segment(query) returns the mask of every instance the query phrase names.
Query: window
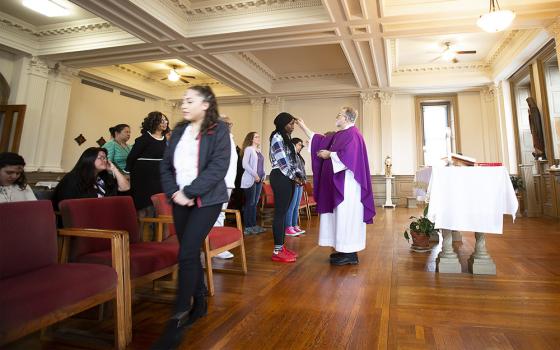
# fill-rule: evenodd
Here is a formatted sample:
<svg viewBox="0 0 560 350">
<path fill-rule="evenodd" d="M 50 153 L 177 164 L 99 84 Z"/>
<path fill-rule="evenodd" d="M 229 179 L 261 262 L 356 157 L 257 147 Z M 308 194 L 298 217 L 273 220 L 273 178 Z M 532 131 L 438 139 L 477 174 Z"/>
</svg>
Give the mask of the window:
<svg viewBox="0 0 560 350">
<path fill-rule="evenodd" d="M 456 132 L 456 125 L 454 115 L 454 97 L 436 98 L 417 98 L 417 129 L 418 165 L 429 166 L 443 164 L 442 158 L 445 158 L 449 152 L 458 152 L 457 147 L 458 143 L 455 138 Z"/>
</svg>

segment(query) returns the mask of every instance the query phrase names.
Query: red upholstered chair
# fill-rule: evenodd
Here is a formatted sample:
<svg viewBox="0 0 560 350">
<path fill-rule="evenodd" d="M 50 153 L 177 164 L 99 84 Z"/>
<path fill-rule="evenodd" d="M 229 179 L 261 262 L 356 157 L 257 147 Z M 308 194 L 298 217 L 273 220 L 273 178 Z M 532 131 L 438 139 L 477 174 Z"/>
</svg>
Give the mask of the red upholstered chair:
<svg viewBox="0 0 560 350">
<path fill-rule="evenodd" d="M 98 230 L 123 231 L 128 233 L 129 245 L 129 260 L 125 261 L 129 266 L 130 273 L 128 277 L 131 288 L 147 283 L 151 283 L 158 278 L 170 274 L 177 269 L 177 256 L 178 252 L 177 245 L 163 244 L 159 242 L 142 242 L 135 208 L 131 197 L 127 196 L 64 200 L 59 204 L 64 226 L 67 227 Z M 106 241 L 88 238 L 76 238 L 72 243 L 70 249 L 70 261 L 92 263 L 106 265 L 111 265 L 110 248 Z M 130 291 L 126 297 L 131 300 Z M 132 312 L 129 308 L 127 312 Z"/>
<path fill-rule="evenodd" d="M 0 220 L 2 227 L 0 234 L 0 346 L 55 323 L 99 304 L 115 299 L 115 348 L 124 349 L 129 341 L 126 336 L 130 331 L 130 322 L 126 319 L 125 292 L 123 257 L 126 252 L 122 247 L 123 235 L 119 233 L 99 233 L 61 230 L 60 234 L 64 236 L 81 236 L 98 237 L 109 244 L 109 255 L 113 262 L 112 267 L 95 264 L 58 263 L 57 234 L 54 214 L 51 202 L 46 200 L 8 203 L 0 203 Z"/>
<path fill-rule="evenodd" d="M 265 222 L 272 221 L 275 205 L 274 194 L 270 183 L 265 181 L 262 185 L 262 188 L 260 200 L 260 212 L 261 226 L 265 228 Z"/>
<path fill-rule="evenodd" d="M 298 211 L 304 210 L 304 211 L 306 215 L 306 219 L 308 219 L 309 220 L 311 216 L 309 208 L 306 201 L 305 194 L 305 189 L 304 187 L 301 193 L 300 203 L 299 204 Z M 301 215 L 298 215 L 298 221 L 301 217 Z"/>
<path fill-rule="evenodd" d="M 211 258 L 222 252 L 238 247 L 240 248 L 240 255 L 243 273 L 247 274 L 247 269 L 240 212 L 237 210 L 225 209 L 221 210 L 226 213 L 233 213 L 236 217 L 236 227 L 213 227 L 207 237 L 202 248 L 205 256 L 207 281 L 210 296 L 214 295 L 213 273 L 212 262 Z M 151 199 L 156 210 L 157 219 L 162 221 L 169 220 L 169 236 L 162 241 L 177 244 L 175 227 L 172 223 L 172 208 L 165 194 L 160 193 L 152 196 Z M 162 230 L 159 226 L 155 236 L 161 240 L 163 237 Z"/>
<path fill-rule="evenodd" d="M 317 207 L 317 203 L 314 197 L 313 192 L 313 186 L 311 182 L 307 181 L 306 181 L 304 185 L 304 189 L 303 193 L 304 195 L 305 203 L 307 206 L 307 212 L 309 216 L 307 217 L 310 217 L 311 213 L 311 208 L 315 208 Z"/>
</svg>

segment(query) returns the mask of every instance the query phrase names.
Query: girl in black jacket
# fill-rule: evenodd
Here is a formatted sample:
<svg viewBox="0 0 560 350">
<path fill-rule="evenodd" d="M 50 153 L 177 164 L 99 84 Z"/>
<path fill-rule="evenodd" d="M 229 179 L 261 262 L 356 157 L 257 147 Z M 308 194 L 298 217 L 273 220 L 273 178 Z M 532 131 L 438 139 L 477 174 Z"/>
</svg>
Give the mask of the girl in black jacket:
<svg viewBox="0 0 560 350">
<path fill-rule="evenodd" d="M 181 123 L 174 129 L 163 159 L 160 165 L 162 188 L 173 203 L 173 217 L 180 245 L 179 254 L 179 272 L 177 296 L 174 314 L 169 322 L 163 335 L 153 347 L 155 349 L 172 349 L 179 345 L 185 326 L 190 325 L 207 313 L 206 290 L 200 258 L 200 248 L 218 216 L 223 203 L 229 201 L 224 179 L 229 166 L 230 154 L 230 139 L 228 126 L 220 120 L 215 95 L 209 86 L 194 86 L 189 88 L 183 98 L 182 109 L 185 121 Z"/>
<path fill-rule="evenodd" d="M 107 159 L 107 149 L 96 147 L 90 147 L 83 152 L 73 169 L 65 175 L 55 189 L 53 196 L 53 204 L 56 210 L 60 201 L 67 199 L 90 198 L 94 198 L 112 196 L 116 196 L 118 191 L 128 191 L 130 187 L 129 182 L 113 163 Z"/>
</svg>

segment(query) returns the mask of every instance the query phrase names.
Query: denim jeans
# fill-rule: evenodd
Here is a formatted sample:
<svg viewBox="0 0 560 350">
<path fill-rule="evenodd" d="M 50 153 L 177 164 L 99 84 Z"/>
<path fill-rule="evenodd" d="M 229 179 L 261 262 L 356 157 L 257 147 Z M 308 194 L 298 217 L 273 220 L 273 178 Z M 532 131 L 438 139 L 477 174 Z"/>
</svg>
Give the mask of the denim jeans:
<svg viewBox="0 0 560 350">
<path fill-rule="evenodd" d="M 243 220 L 245 224 L 245 228 L 252 227 L 257 225 L 257 204 L 258 198 L 255 198 L 255 194 L 257 191 L 257 184 L 255 183 L 251 187 L 242 189 L 245 194 L 245 204 L 243 207 Z"/>
<path fill-rule="evenodd" d="M 301 199 L 303 186 L 295 185 L 293 197 L 292 197 L 288 211 L 286 215 L 286 227 L 294 226 L 298 226 L 299 208 L 300 203 Z"/>
</svg>

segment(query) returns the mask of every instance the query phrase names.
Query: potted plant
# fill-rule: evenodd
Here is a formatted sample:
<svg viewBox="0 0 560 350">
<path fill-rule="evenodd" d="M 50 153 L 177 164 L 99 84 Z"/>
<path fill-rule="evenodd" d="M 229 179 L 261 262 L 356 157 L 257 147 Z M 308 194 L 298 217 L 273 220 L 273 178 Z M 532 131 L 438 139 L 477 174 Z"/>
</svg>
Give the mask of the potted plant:
<svg viewBox="0 0 560 350">
<path fill-rule="evenodd" d="M 430 246 L 429 242 L 430 234 L 436 233 L 439 231 L 435 229 L 435 224 L 429 220 L 426 216 L 428 212 L 428 204 L 423 211 L 423 215 L 419 217 L 411 216 L 410 219 L 414 219 L 409 225 L 409 227 L 404 231 L 403 235 L 409 242 L 412 237 L 412 248 L 419 248 L 425 250 L 429 250 Z"/>
</svg>

